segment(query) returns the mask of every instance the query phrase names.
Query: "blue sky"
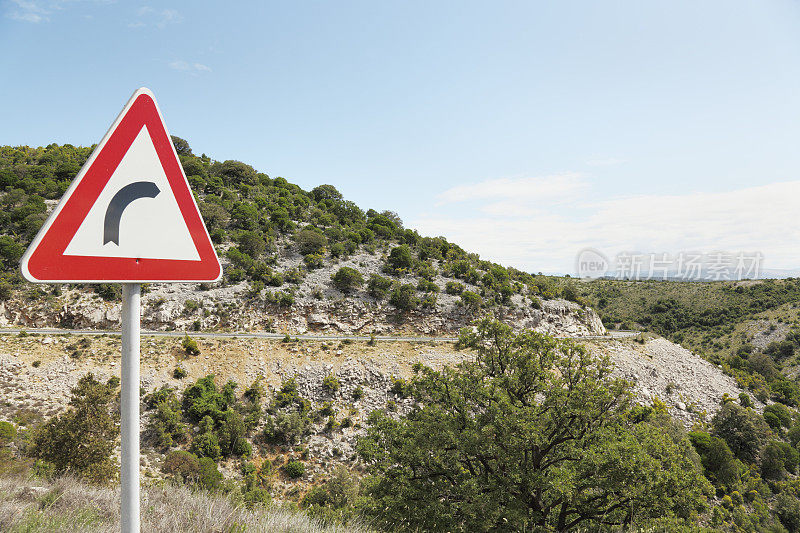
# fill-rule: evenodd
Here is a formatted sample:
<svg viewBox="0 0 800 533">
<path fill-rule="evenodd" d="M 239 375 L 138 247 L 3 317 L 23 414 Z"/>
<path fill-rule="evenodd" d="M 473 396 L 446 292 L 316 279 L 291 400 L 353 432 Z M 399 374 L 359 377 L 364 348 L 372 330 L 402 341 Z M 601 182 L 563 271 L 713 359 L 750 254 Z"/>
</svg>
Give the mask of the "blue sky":
<svg viewBox="0 0 800 533">
<path fill-rule="evenodd" d="M 571 272 L 577 251 L 590 245 L 611 256 L 619 252 L 761 251 L 770 268 L 800 268 L 800 223 L 796 213 L 800 187 L 800 3 L 787 1 L 473 2 L 119 2 L 80 0 L 0 1 L 0 144 L 96 143 L 135 88 L 146 86 L 154 90 L 171 133 L 186 138 L 194 150 L 219 160 L 238 159 L 307 188 L 329 182 L 364 208 L 391 209 L 423 234 L 440 234 L 485 257 L 531 271 Z"/>
</svg>

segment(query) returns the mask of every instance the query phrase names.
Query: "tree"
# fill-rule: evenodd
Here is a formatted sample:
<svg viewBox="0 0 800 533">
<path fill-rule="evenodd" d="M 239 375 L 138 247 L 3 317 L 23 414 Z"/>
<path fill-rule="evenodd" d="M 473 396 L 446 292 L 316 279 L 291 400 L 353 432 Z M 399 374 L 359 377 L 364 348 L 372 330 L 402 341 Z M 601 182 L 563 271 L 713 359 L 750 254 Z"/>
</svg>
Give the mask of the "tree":
<svg viewBox="0 0 800 533">
<path fill-rule="evenodd" d="M 592 529 L 607 525 L 622 525 L 655 517 L 689 517 L 702 506 L 702 493 L 710 488 L 691 459 L 693 452 L 686 436 L 645 422 L 633 423 L 629 416 L 630 384 L 612 377 L 608 358 L 594 358 L 581 346 L 528 331 L 515 334 L 509 326 L 486 318 L 462 333 L 459 344 L 474 350 L 475 358 L 438 372 L 424 367 L 410 386 L 416 405 L 406 417 L 396 420 L 377 411 L 370 415 L 368 434 L 357 445 L 370 473 L 367 508 L 387 529 L 453 531 L 522 531 Z"/>
<path fill-rule="evenodd" d="M 299 250 L 302 255 L 315 254 L 320 253 L 327 244 L 327 238 L 317 230 L 306 228 L 297 233 L 295 240 Z"/>
<path fill-rule="evenodd" d="M 69 411 L 52 418 L 36 431 L 31 452 L 32 456 L 53 463 L 56 473 L 73 472 L 95 482 L 106 483 L 113 479 L 116 469 L 111 458 L 119 434 L 118 415 L 115 409 L 116 391 L 109 385 L 100 382 L 90 373 L 82 377 L 72 392 Z"/>
<path fill-rule="evenodd" d="M 405 269 L 410 269 L 413 265 L 414 261 L 409 246 L 404 244 L 405 245 L 398 246 L 392 249 L 388 257 L 387 262 L 388 265 L 392 270 L 397 271 Z"/>
<path fill-rule="evenodd" d="M 416 294 L 416 290 L 414 286 L 410 284 L 402 284 L 394 288 L 391 294 L 389 302 L 397 308 L 403 311 L 408 311 L 414 309 L 419 306 L 420 301 Z"/>
<path fill-rule="evenodd" d="M 323 184 L 316 187 L 311 191 L 311 195 L 315 201 L 320 202 L 327 199 L 336 200 L 342 200 L 343 198 L 342 194 L 332 185 L 327 184 Z"/>
<path fill-rule="evenodd" d="M 172 135 L 171 134 L 171 139 L 176 151 L 179 156 L 183 155 L 185 156 L 189 156 L 193 155 L 189 143 L 185 139 Z"/>
<path fill-rule="evenodd" d="M 350 267 L 342 267 L 332 276 L 332 280 L 335 287 L 342 292 L 351 292 L 358 289 L 362 285 L 364 281 L 363 277 L 359 271 Z"/>
<path fill-rule="evenodd" d="M 762 417 L 753 411 L 742 407 L 732 402 L 727 402 L 712 419 L 712 425 L 714 433 L 726 442 L 736 457 L 748 463 L 754 463 L 770 432 L 769 428 Z"/>
</svg>

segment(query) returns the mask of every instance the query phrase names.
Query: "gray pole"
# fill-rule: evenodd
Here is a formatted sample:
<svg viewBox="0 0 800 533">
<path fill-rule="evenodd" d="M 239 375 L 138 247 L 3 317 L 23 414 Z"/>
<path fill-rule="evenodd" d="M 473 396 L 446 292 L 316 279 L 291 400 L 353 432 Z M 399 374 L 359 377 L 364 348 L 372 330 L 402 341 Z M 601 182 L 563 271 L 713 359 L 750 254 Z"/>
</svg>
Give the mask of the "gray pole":
<svg viewBox="0 0 800 533">
<path fill-rule="evenodd" d="M 121 533 L 139 533 L 140 529 L 139 479 L 140 447 L 139 439 L 140 401 L 140 283 L 125 283 L 123 287 L 122 318 L 121 403 L 120 407 L 121 413 Z"/>
</svg>

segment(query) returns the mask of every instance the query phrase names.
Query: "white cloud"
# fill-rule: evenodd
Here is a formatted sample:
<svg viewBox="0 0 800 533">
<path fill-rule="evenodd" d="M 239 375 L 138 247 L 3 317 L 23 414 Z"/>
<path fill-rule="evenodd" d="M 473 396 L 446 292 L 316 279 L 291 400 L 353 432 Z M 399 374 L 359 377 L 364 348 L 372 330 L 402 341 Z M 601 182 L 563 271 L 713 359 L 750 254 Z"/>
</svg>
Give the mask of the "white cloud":
<svg viewBox="0 0 800 533">
<path fill-rule="evenodd" d="M 800 266 L 800 223 L 797 216 L 796 198 L 800 197 L 800 180 L 719 192 L 690 192 L 666 196 L 650 195 L 620 197 L 599 201 L 595 200 L 587 193 L 565 204 L 537 203 L 536 210 L 524 210 L 522 202 L 499 203 L 489 199 L 476 209 L 462 215 L 428 215 L 410 223 L 423 234 L 443 235 L 467 249 L 499 262 L 532 271 L 572 272 L 574 258 L 580 249 L 591 245 L 611 257 L 623 251 L 676 253 L 680 251 L 758 251 L 763 252 L 767 268 L 796 268 Z"/>
<path fill-rule="evenodd" d="M 136 13 L 138 20 L 133 21 L 128 24 L 128 28 L 141 28 L 149 26 L 153 26 L 159 29 L 163 29 L 170 24 L 180 23 L 183 19 L 182 15 L 175 9 L 167 9 L 157 10 L 150 6 L 142 6 L 137 9 Z"/>
<path fill-rule="evenodd" d="M 47 16 L 51 13 L 51 9 L 38 2 L 21 0 L 12 0 L 11 5 L 16 6 L 6 14 L 9 18 L 26 22 L 37 23 L 44 21 L 49 20 Z"/>
<path fill-rule="evenodd" d="M 6 17 L 15 20 L 33 23 L 47 22 L 55 12 L 64 10 L 79 3 L 104 4 L 112 2 L 114 0 L 10 0 L 9 4 L 10 8 L 6 13 Z"/>
<path fill-rule="evenodd" d="M 589 184 L 581 173 L 564 173 L 549 176 L 493 179 L 473 184 L 456 186 L 441 193 L 438 197 L 440 204 L 444 204 L 476 200 L 492 199 L 535 200 L 551 200 L 562 199 L 573 196 L 587 188 Z"/>
<path fill-rule="evenodd" d="M 189 73 L 193 75 L 198 75 L 204 72 L 212 72 L 212 69 L 208 66 L 204 64 L 196 62 L 189 62 L 182 60 L 175 60 L 169 63 L 169 67 L 175 70 Z"/>
</svg>

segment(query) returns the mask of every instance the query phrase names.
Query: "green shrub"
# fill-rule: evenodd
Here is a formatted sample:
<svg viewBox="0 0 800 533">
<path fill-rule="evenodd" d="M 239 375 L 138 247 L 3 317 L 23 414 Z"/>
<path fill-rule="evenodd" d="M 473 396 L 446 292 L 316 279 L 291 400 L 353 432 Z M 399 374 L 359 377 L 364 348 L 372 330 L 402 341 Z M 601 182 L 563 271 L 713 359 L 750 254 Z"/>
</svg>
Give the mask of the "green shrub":
<svg viewBox="0 0 800 533">
<path fill-rule="evenodd" d="M 340 381 L 332 374 L 330 374 L 323 379 L 322 386 L 325 391 L 329 393 L 334 393 L 338 391 L 341 386 Z"/>
<path fill-rule="evenodd" d="M 210 458 L 217 461 L 222 455 L 222 451 L 220 446 L 219 439 L 213 431 L 205 431 L 196 436 L 193 441 L 191 446 L 190 451 L 199 457 L 204 458 Z"/>
<path fill-rule="evenodd" d="M 787 492 L 783 492 L 777 495 L 775 502 L 775 511 L 782 525 L 792 532 L 800 531 L 800 501 L 795 497 Z"/>
<path fill-rule="evenodd" d="M 371 296 L 377 299 L 385 299 L 389 293 L 393 282 L 389 279 L 376 274 L 372 274 L 369 279 L 367 286 L 367 290 L 370 295 Z"/>
<path fill-rule="evenodd" d="M 781 427 L 788 428 L 792 425 L 793 419 L 793 415 L 791 409 L 782 404 L 777 403 L 769 405 L 764 408 L 764 418 L 766 419 L 768 414 L 773 415 L 778 422 L 778 426 L 773 426 L 773 429 L 780 429 Z"/>
<path fill-rule="evenodd" d="M 450 281 L 446 283 L 445 290 L 446 293 L 452 295 L 460 295 L 464 290 L 464 284 L 457 282 Z"/>
<path fill-rule="evenodd" d="M 310 417 L 297 411 L 293 411 L 288 413 L 284 412 L 277 413 L 275 416 L 267 416 L 265 423 L 265 427 L 262 434 L 265 441 L 269 443 L 293 445 L 299 443 L 305 435 L 309 434 L 311 423 Z"/>
<path fill-rule="evenodd" d="M 182 348 L 186 354 L 195 356 L 200 354 L 200 350 L 196 341 L 187 335 L 182 339 Z"/>
<path fill-rule="evenodd" d="M 743 392 L 739 394 L 740 405 L 741 405 L 746 408 L 750 408 L 754 407 L 752 400 L 748 394 L 744 392 Z"/>
<path fill-rule="evenodd" d="M 390 391 L 394 394 L 404 398 L 410 396 L 412 391 L 411 384 L 407 381 L 401 378 L 393 379 L 392 386 Z"/>
<path fill-rule="evenodd" d="M 224 413 L 216 432 L 219 442 L 220 449 L 223 456 L 249 456 L 252 452 L 252 447 L 246 439 L 247 430 L 242 415 L 229 407 Z"/>
<path fill-rule="evenodd" d="M 420 302 L 419 298 L 416 297 L 416 291 L 414 286 L 410 284 L 401 284 L 394 288 L 389 299 L 390 304 L 403 311 L 413 310 L 419 306 Z"/>
<path fill-rule="evenodd" d="M 188 376 L 188 372 L 180 366 L 176 366 L 174 370 L 173 371 L 173 377 L 176 379 L 182 379 Z"/>
<path fill-rule="evenodd" d="M 363 388 L 359 385 L 354 389 L 352 393 L 352 397 L 354 401 L 357 401 L 364 397 L 364 392 Z"/>
<path fill-rule="evenodd" d="M 287 476 L 292 479 L 296 479 L 302 477 L 305 473 L 305 465 L 303 462 L 295 460 L 291 460 L 284 466 L 284 470 Z"/>
<path fill-rule="evenodd" d="M 188 420 L 195 421 L 200 421 L 206 416 L 210 416 L 215 419 L 220 419 L 223 411 L 228 407 L 223 396 L 218 390 L 214 381 L 214 375 L 209 375 L 200 379 L 184 391 L 182 401 L 182 406 L 184 415 Z"/>
<path fill-rule="evenodd" d="M 199 460 L 200 472 L 198 478 L 198 484 L 200 487 L 210 491 L 216 491 L 220 489 L 223 480 L 223 476 L 219 470 L 215 461 L 209 457 L 201 457 Z"/>
<path fill-rule="evenodd" d="M 181 407 L 173 389 L 165 387 L 145 397 L 145 405 L 156 410 L 151 416 L 147 427 L 147 431 L 153 440 L 155 446 L 161 448 L 171 448 L 174 444 L 185 442 L 188 434 L 188 427 L 182 422 L 181 413 Z"/>
<path fill-rule="evenodd" d="M 414 260 L 409 246 L 404 244 L 396 247 L 392 249 L 387 259 L 387 271 L 397 273 L 402 271 L 411 269 L 413 266 Z"/>
<path fill-rule="evenodd" d="M 310 516 L 329 522 L 343 522 L 353 516 L 360 489 L 359 478 L 343 466 L 339 465 L 333 471 L 331 475 L 323 484 L 314 487 L 302 498 L 301 507 L 309 512 Z"/>
<path fill-rule="evenodd" d="M 472 291 L 464 290 L 461 294 L 461 302 L 465 309 L 473 313 L 478 311 L 482 305 L 482 300 L 480 296 Z"/>
<path fill-rule="evenodd" d="M 166 457 L 162 469 L 164 473 L 178 477 L 184 481 L 195 481 L 199 478 L 201 471 L 199 460 L 197 456 L 189 452 L 181 450 L 172 450 Z"/>
<path fill-rule="evenodd" d="M 72 389 L 70 408 L 67 412 L 52 418 L 36 431 L 33 437 L 30 456 L 53 464 L 56 474 L 70 471 L 98 483 L 107 483 L 113 480 L 117 470 L 111 458 L 119 433 L 118 417 L 115 406 L 116 391 L 107 385 L 100 382 L 90 373 L 81 378 L 76 387 Z"/>
<path fill-rule="evenodd" d="M 711 420 L 714 433 L 725 441 L 737 458 L 749 463 L 754 463 L 762 446 L 770 432 L 769 428 L 761 416 L 734 403 L 726 403 Z"/>
<path fill-rule="evenodd" d="M 0 421 L 0 446 L 4 446 L 8 444 L 16 437 L 17 431 L 16 427 L 12 423 L 5 421 Z"/>
<path fill-rule="evenodd" d="M 309 228 L 306 228 L 301 230 L 296 234 L 295 239 L 298 249 L 301 255 L 318 254 L 322 251 L 327 244 L 327 238 L 317 230 Z"/>
<path fill-rule="evenodd" d="M 335 287 L 342 292 L 348 293 L 358 289 L 365 282 L 360 272 L 350 267 L 342 267 L 332 276 L 332 280 Z"/>
</svg>

